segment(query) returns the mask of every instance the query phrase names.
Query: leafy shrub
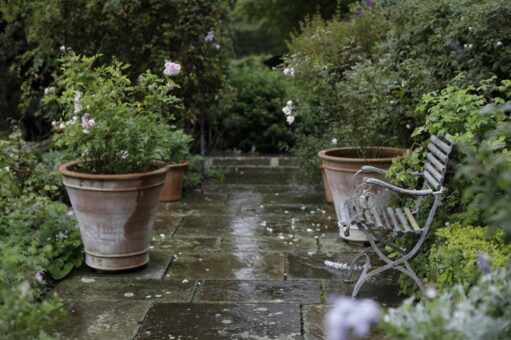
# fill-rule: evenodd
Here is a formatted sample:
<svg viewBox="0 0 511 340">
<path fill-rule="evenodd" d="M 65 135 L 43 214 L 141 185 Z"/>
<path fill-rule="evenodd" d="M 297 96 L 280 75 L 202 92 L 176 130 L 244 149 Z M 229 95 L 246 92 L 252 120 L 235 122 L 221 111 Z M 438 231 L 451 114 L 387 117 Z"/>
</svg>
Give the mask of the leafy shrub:
<svg viewBox="0 0 511 340">
<path fill-rule="evenodd" d="M 495 196 L 505 195 L 505 185 L 499 188 L 496 183 L 503 184 L 501 177 L 493 177 L 495 181 L 489 180 L 490 190 L 486 197 L 485 190 L 488 179 L 488 163 L 481 163 L 485 155 L 496 154 L 503 163 L 496 163 L 494 169 L 507 169 L 507 144 L 503 138 L 497 144 L 485 139 L 486 135 L 507 124 L 509 118 L 501 107 L 505 101 L 511 99 L 511 83 L 507 80 L 499 82 L 494 78 L 482 81 L 480 87 L 451 85 L 440 91 L 436 91 L 425 95 L 415 114 L 421 117 L 425 124 L 417 127 L 413 135 L 420 141 L 427 138 L 430 134 L 443 135 L 449 132 L 458 143 L 451 158 L 452 162 L 444 185 L 449 189 L 443 200 L 443 205 L 434 220 L 433 229 L 443 226 L 445 223 L 469 225 L 485 225 L 491 221 L 492 217 L 505 214 L 505 205 L 499 206 L 499 200 L 494 200 Z M 389 172 L 390 180 L 413 181 L 405 174 L 416 169 L 416 158 L 424 153 L 424 143 L 407 154 L 405 158 L 395 163 Z M 427 259 L 431 257 L 426 246 L 414 261 L 414 266 L 421 274 L 428 274 L 430 264 Z M 408 289 L 413 287 L 409 279 L 402 277 L 401 284 L 402 289 L 410 293 Z M 494 231 L 507 225 L 503 218 L 498 224 L 492 223 Z M 479 165 L 479 171 L 470 171 L 469 159 L 472 159 L 472 165 Z M 464 83 L 464 76 L 460 74 L 453 82 Z M 479 144 L 489 146 L 485 151 L 477 152 Z M 505 235 L 507 241 L 508 235 L 507 231 Z"/>
<path fill-rule="evenodd" d="M 457 284 L 461 285 L 466 289 L 477 283 L 481 275 L 481 271 L 477 266 L 478 256 L 482 253 L 490 256 L 492 269 L 498 269 L 503 268 L 508 264 L 511 259 L 511 247 L 505 245 L 502 231 L 494 238 L 487 236 L 487 229 L 481 227 L 463 226 L 456 224 L 439 229 L 436 233 L 437 239 L 431 250 L 429 257 L 430 267 L 430 273 L 428 280 L 435 285 L 436 288 L 443 291 Z"/>
<path fill-rule="evenodd" d="M 19 281 L 31 277 L 37 272 L 49 272 L 54 279 L 61 279 L 71 272 L 73 268 L 80 266 L 82 262 L 81 241 L 79 230 L 76 222 L 68 213 L 68 207 L 62 203 L 52 202 L 43 197 L 28 197 L 11 202 L 6 215 L 0 217 L 0 235 L 1 243 L 0 248 L 4 249 L 13 248 L 17 249 L 17 270 L 13 273 L 3 273 L 4 280 Z"/>
<path fill-rule="evenodd" d="M 216 118 L 219 122 L 222 149 L 237 149 L 245 152 L 252 151 L 271 153 L 288 150 L 292 144 L 292 135 L 281 111 L 283 105 L 291 96 L 290 86 L 280 74 L 272 71 L 255 58 L 248 58 L 232 64 L 229 73 L 228 83 L 236 91 L 234 102 L 231 108 Z"/>
<path fill-rule="evenodd" d="M 511 296 L 511 267 L 506 270 L 501 270 L 481 278 L 476 286 L 467 291 L 460 285 L 454 286 L 447 292 L 437 297 L 435 291 L 429 290 L 430 298 L 415 304 L 413 297 L 408 299 L 399 307 L 389 309 L 384 317 L 383 329 L 389 339 L 506 339 L 511 336 L 511 310 L 510 306 Z"/>
<path fill-rule="evenodd" d="M 52 325 L 66 315 L 59 298 L 52 296 L 41 302 L 37 298 L 37 287 L 35 290 L 27 280 L 20 283 L 6 285 L 0 282 L 0 337 L 7 339 L 51 339 L 43 329 L 50 329 Z"/>
<path fill-rule="evenodd" d="M 511 71 L 510 54 L 511 45 L 509 39 L 511 29 L 504 24 L 511 13 L 511 4 L 505 0 L 464 0 L 455 2 L 447 0 L 430 1 L 410 0 L 403 1 L 387 1 L 386 12 L 399 27 L 391 33 L 394 39 L 388 50 L 394 60 L 418 59 L 431 71 L 434 78 L 445 82 L 450 80 L 458 73 L 462 71 L 467 73 L 466 84 L 472 84 L 495 75 L 500 79 L 508 78 Z"/>
<path fill-rule="evenodd" d="M 56 147 L 63 147 L 76 154 L 87 163 L 82 164 L 82 171 L 103 174 L 112 174 L 142 172 L 154 167 L 153 160 L 170 158 L 168 141 L 177 142 L 171 138 L 174 134 L 167 123 L 173 118 L 171 111 L 179 100 L 169 94 L 169 88 L 175 85 L 170 79 L 163 79 L 147 71 L 140 75 L 135 85 L 122 72 L 129 66 L 119 62 L 109 65 L 96 66 L 95 63 L 99 56 L 89 57 L 76 56 L 70 51 L 63 60 L 62 74 L 56 77 L 58 88 L 48 88 L 45 102 L 51 103 L 55 99 L 62 111 L 61 118 L 53 122 L 55 129 L 54 139 Z M 169 63 L 169 67 L 178 65 Z"/>
<path fill-rule="evenodd" d="M 44 119 L 47 112 L 39 105 L 44 88 L 51 85 L 51 76 L 58 64 L 60 46 L 70 47 L 79 54 L 92 55 L 102 53 L 106 64 L 114 57 L 133 66 L 126 74 L 131 80 L 147 69 L 151 69 L 153 73 L 159 71 L 164 62 L 169 58 L 180 63 L 184 69 L 180 89 L 175 88 L 176 95 L 183 99 L 186 110 L 180 111 L 178 118 L 179 127 L 186 127 L 188 131 L 194 131 L 198 116 L 206 111 L 210 112 L 226 90 L 224 86 L 227 61 L 231 49 L 226 27 L 228 8 L 228 2 L 224 0 L 120 1 L 116 0 L 99 1 L 95 0 L 83 0 L 75 1 L 61 0 L 53 1 L 30 0 L 19 2 L 0 2 L 0 30 L 6 46 L 12 46 L 3 59 L 0 54 L 1 70 L 9 68 L 10 72 L 2 73 L 0 83 L 13 84 L 14 90 L 8 94 L 14 98 L 20 97 L 19 103 L 11 102 L 7 110 L 1 110 L 4 115 L 24 114 L 27 127 L 37 117 Z M 213 39 L 205 39 L 209 32 L 213 32 Z"/>
<path fill-rule="evenodd" d="M 511 213 L 508 208 L 511 201 L 510 191 L 511 181 L 511 155 L 509 149 L 511 142 L 511 122 L 507 119 L 497 123 L 495 127 L 486 132 L 475 144 L 463 149 L 466 156 L 464 162 L 459 171 L 460 177 L 471 183 L 464 190 L 464 202 L 471 202 L 470 206 L 476 206 L 485 211 L 484 222 L 488 223 L 490 232 L 493 236 L 500 230 L 504 230 L 506 243 L 511 243 Z M 508 117 L 511 107 L 509 102 L 503 106 L 488 107 L 481 113 L 494 115 L 490 112 L 501 112 L 497 115 Z"/>
</svg>

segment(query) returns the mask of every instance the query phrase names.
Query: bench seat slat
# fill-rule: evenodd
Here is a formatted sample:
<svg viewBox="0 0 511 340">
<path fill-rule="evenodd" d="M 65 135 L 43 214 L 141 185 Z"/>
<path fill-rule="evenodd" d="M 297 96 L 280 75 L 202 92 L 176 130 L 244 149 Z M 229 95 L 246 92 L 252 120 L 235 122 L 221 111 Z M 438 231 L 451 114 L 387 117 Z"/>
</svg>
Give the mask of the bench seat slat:
<svg viewBox="0 0 511 340">
<path fill-rule="evenodd" d="M 450 146 L 444 142 L 438 137 L 434 135 L 432 135 L 431 138 L 432 142 L 441 149 L 444 153 L 449 154 L 451 151 L 452 147 Z"/>
<path fill-rule="evenodd" d="M 405 232 L 411 232 L 412 230 L 408 223 L 408 222 L 403 212 L 400 208 L 396 208 L 396 213 L 401 223 Z"/>
<path fill-rule="evenodd" d="M 438 159 L 444 163 L 446 163 L 448 160 L 448 156 L 439 150 L 434 144 L 430 143 L 427 147 L 429 151 L 431 151 Z"/>
<path fill-rule="evenodd" d="M 425 169 L 435 178 L 438 183 L 442 183 L 443 181 L 443 175 L 438 172 L 432 165 L 428 163 L 428 164 L 425 165 Z"/>
<path fill-rule="evenodd" d="M 429 162 L 441 173 L 445 173 L 446 169 L 445 165 L 440 161 L 431 153 L 427 153 L 427 156 L 426 156 Z"/>
<path fill-rule="evenodd" d="M 374 206 L 372 209 L 371 207 L 371 211 L 373 219 L 377 228 L 383 228 L 384 226 L 380 217 L 378 211 Z"/>
<path fill-rule="evenodd" d="M 424 176 L 426 180 L 432 189 L 436 191 L 440 190 L 441 186 L 433 177 L 428 171 L 424 171 Z"/>
<path fill-rule="evenodd" d="M 387 212 L 392 222 L 393 228 L 396 232 L 402 232 L 402 229 L 398 222 L 396 217 L 392 208 L 387 208 Z"/>
</svg>

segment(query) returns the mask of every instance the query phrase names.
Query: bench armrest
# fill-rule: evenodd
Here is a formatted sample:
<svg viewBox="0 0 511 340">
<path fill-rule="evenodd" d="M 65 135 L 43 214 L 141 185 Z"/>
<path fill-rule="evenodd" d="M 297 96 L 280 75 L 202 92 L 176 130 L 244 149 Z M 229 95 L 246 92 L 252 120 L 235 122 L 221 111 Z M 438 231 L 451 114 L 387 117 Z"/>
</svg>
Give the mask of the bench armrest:
<svg viewBox="0 0 511 340">
<path fill-rule="evenodd" d="M 382 175 L 386 175 L 387 171 L 388 170 L 384 170 L 377 167 L 371 166 L 362 166 L 360 172 L 364 173 L 368 173 L 372 172 L 377 173 Z"/>
<path fill-rule="evenodd" d="M 366 184 L 370 184 L 379 186 L 392 191 L 398 193 L 415 196 L 425 196 L 432 195 L 436 192 L 430 189 L 419 190 L 411 189 L 407 189 L 401 188 L 386 182 L 378 179 L 365 177 L 363 181 Z"/>
</svg>

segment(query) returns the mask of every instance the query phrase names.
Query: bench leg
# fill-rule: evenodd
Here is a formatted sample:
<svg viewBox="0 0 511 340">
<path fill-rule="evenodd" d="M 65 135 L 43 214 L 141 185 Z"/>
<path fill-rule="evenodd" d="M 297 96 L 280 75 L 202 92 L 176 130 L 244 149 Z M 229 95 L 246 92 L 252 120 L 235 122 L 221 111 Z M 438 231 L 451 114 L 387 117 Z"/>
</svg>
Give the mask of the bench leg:
<svg viewBox="0 0 511 340">
<path fill-rule="evenodd" d="M 421 236 L 415 247 L 409 253 L 405 254 L 403 251 L 403 256 L 396 260 L 389 259 L 379 247 L 389 245 L 395 240 L 387 240 L 387 241 L 378 239 L 378 243 L 376 243 L 371 232 L 370 226 L 359 224 L 359 228 L 365 233 L 371 245 L 372 250 L 387 264 L 368 273 L 368 267 L 369 259 L 366 250 L 361 254 L 355 258 L 357 262 L 362 254 L 366 256 L 366 265 L 356 284 L 352 293 L 352 297 L 356 297 L 364 283 L 370 278 L 387 270 L 394 268 L 412 278 L 424 294 L 424 284 L 418 277 L 413 270 L 408 260 L 413 257 L 423 242 L 425 237 L 425 232 Z M 350 267 L 350 279 L 352 267 Z M 396 248 L 393 244 L 391 248 Z"/>
</svg>

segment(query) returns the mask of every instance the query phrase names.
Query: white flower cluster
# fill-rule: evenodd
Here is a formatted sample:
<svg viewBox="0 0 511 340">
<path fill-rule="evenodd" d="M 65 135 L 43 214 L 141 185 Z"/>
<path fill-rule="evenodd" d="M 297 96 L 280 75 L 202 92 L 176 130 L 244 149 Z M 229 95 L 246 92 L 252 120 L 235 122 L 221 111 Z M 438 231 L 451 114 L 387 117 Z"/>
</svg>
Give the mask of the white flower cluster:
<svg viewBox="0 0 511 340">
<path fill-rule="evenodd" d="M 295 69 L 292 67 L 285 67 L 283 71 L 284 75 L 289 77 L 294 78 L 295 74 Z"/>
<path fill-rule="evenodd" d="M 204 39 L 206 43 L 212 42 L 215 38 L 215 34 L 214 34 L 213 30 L 210 30 L 207 34 Z"/>
<path fill-rule="evenodd" d="M 55 92 L 55 88 L 53 87 L 48 87 L 44 89 L 44 95 L 48 95 L 56 93 Z"/>
<path fill-rule="evenodd" d="M 282 108 L 282 112 L 286 115 L 287 118 L 286 119 L 288 123 L 288 124 L 292 125 L 295 119 L 295 118 L 293 114 L 294 104 L 292 100 L 289 100 L 286 105 L 286 106 Z"/>
<path fill-rule="evenodd" d="M 210 43 L 214 41 L 215 39 L 215 35 L 212 29 L 207 33 L 207 34 L 204 39 L 204 40 L 206 43 Z M 217 43 L 216 43 L 212 46 L 217 50 L 219 50 L 221 47 L 221 45 Z"/>
<path fill-rule="evenodd" d="M 181 66 L 180 64 L 169 61 L 166 61 L 165 64 L 163 73 L 168 76 L 174 76 L 178 75 L 181 71 Z"/>
<path fill-rule="evenodd" d="M 81 101 L 83 95 L 79 92 L 75 92 L 74 103 L 74 114 L 72 118 L 66 122 L 63 122 L 58 125 L 58 130 L 63 130 L 66 126 L 70 126 L 74 125 L 78 123 L 79 119 L 77 115 L 83 111 L 83 107 Z M 90 129 L 95 126 L 95 120 L 90 118 L 90 113 L 85 113 L 81 118 L 82 126 L 82 130 L 84 134 L 88 134 Z M 52 121 L 52 125 L 55 129 L 57 126 L 57 121 Z"/>
<path fill-rule="evenodd" d="M 357 300 L 350 297 L 340 297 L 334 300 L 333 305 L 326 317 L 325 321 L 328 332 L 328 340 L 347 340 L 351 337 L 351 333 L 358 337 L 369 336 L 371 326 L 379 321 L 380 308 L 376 302 L 367 299 L 363 300 Z"/>
<path fill-rule="evenodd" d="M 81 122 L 82 120 L 82 128 L 83 133 L 87 134 L 89 133 L 89 129 L 93 128 L 95 125 L 95 121 L 94 119 L 90 119 L 90 115 L 89 113 L 85 113 L 82 117 Z"/>
<path fill-rule="evenodd" d="M 338 141 L 338 139 L 337 138 L 333 138 L 331 141 L 332 146 L 333 145 L 337 145 Z"/>
</svg>

